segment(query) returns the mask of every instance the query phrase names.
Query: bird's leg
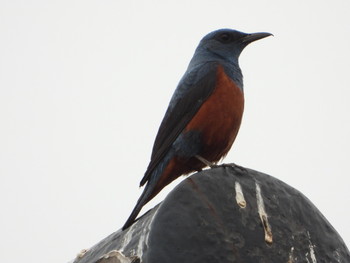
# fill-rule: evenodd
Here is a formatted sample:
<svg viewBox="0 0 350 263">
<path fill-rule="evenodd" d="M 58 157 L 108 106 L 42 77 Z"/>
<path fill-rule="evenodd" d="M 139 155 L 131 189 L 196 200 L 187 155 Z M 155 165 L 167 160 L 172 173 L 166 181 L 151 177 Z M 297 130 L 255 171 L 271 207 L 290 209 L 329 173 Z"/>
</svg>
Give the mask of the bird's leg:
<svg viewBox="0 0 350 263">
<path fill-rule="evenodd" d="M 211 162 L 199 155 L 197 155 L 193 156 L 198 159 L 200 161 L 207 166 L 209 166 L 211 168 L 221 167 L 238 168 L 240 170 L 245 170 L 245 168 L 235 164 L 236 163 L 227 163 L 229 164 L 224 163 L 220 165 L 217 165 Z"/>
<path fill-rule="evenodd" d="M 217 165 L 207 160 L 201 156 L 199 155 L 195 155 L 194 157 L 196 158 L 207 166 L 212 167 L 210 168 L 214 168 L 218 166 Z"/>
</svg>

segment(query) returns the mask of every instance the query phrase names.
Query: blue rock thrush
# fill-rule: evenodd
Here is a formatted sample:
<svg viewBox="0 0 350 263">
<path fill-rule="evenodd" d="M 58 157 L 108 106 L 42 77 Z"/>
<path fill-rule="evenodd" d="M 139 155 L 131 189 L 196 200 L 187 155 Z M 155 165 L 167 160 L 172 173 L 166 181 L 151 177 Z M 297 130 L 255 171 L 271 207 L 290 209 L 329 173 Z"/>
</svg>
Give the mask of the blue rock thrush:
<svg viewBox="0 0 350 263">
<path fill-rule="evenodd" d="M 200 42 L 183 77 L 180 81 L 173 95 L 157 134 L 153 148 L 150 162 L 144 176 L 140 182 L 140 186 L 146 186 L 134 209 L 122 229 L 125 229 L 132 225 L 141 209 L 146 204 L 168 184 L 179 177 L 215 164 L 228 153 L 235 139 L 239 129 L 244 109 L 243 78 L 238 61 L 241 52 L 249 43 L 270 36 L 270 33 L 255 33 L 249 34 L 229 29 L 220 29 L 205 36 Z"/>
</svg>

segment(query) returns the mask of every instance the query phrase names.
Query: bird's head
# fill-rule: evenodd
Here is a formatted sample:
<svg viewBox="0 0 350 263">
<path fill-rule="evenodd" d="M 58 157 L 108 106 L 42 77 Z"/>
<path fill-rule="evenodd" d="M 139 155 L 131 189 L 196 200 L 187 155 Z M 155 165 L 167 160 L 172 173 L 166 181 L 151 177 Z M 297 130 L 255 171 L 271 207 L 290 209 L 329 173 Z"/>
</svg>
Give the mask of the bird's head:
<svg viewBox="0 0 350 263">
<path fill-rule="evenodd" d="M 230 29 L 219 29 L 208 34 L 201 40 L 195 52 L 200 56 L 201 56 L 208 60 L 213 60 L 217 59 L 220 60 L 224 60 L 233 62 L 237 62 L 240 54 L 245 47 L 249 44 L 255 41 L 273 35 L 265 32 L 253 33 L 249 34 L 234 30 Z"/>
</svg>

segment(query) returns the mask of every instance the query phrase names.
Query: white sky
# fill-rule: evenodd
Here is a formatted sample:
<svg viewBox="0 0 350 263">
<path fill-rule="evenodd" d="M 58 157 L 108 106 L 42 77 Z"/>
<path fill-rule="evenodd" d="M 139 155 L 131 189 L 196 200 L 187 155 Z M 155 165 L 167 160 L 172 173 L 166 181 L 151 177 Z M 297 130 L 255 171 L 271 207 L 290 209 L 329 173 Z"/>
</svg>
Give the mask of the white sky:
<svg viewBox="0 0 350 263">
<path fill-rule="evenodd" d="M 38 1 L 0 0 L 0 211 L 0 262 L 69 262 L 82 248 L 88 248 L 121 227 L 131 211 L 141 192 L 138 185 L 148 163 L 154 138 L 170 98 L 188 63 L 200 39 L 211 30 L 227 27 L 247 32 L 267 31 L 276 35 L 254 43 L 245 49 L 240 60 L 245 80 L 246 107 L 242 127 L 233 148 L 224 161 L 232 162 L 273 175 L 304 193 L 321 211 L 350 247 L 350 196 L 349 185 L 350 127 L 349 80 L 350 58 L 350 4 L 349 0 L 275 1 L 120 1 L 116 0 L 92 1 Z M 176 181 L 159 195 L 147 208 L 153 207 L 180 181 Z"/>
</svg>

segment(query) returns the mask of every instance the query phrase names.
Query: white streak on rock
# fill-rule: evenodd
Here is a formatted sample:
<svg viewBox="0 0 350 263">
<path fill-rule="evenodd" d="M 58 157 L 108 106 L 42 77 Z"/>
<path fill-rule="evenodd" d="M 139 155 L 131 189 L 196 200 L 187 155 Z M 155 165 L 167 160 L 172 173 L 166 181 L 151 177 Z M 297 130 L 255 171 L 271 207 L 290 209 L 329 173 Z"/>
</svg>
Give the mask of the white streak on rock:
<svg viewBox="0 0 350 263">
<path fill-rule="evenodd" d="M 87 253 L 88 249 L 83 249 L 78 253 L 77 258 L 81 259 L 79 258 L 85 257 L 83 256 Z"/>
<path fill-rule="evenodd" d="M 239 182 L 235 182 L 236 199 L 236 201 L 239 206 L 239 207 L 244 208 L 246 207 L 246 203 L 243 192 L 241 186 Z"/>
<path fill-rule="evenodd" d="M 133 224 L 131 227 L 130 227 L 126 230 L 124 231 L 127 231 L 124 235 L 122 239 L 121 240 L 120 246 L 118 248 L 119 251 L 123 252 L 125 248 L 129 243 L 132 239 L 133 235 L 133 231 L 132 230 L 134 226 Z"/>
<path fill-rule="evenodd" d="M 271 244 L 273 241 L 272 231 L 270 225 L 268 221 L 268 216 L 265 210 L 264 202 L 263 198 L 261 194 L 261 189 L 259 184 L 257 182 L 256 185 L 256 194 L 258 211 L 260 218 L 261 219 L 265 234 L 265 242 L 269 244 Z"/>
<path fill-rule="evenodd" d="M 138 235 L 139 237 L 137 238 L 138 242 L 136 246 L 136 247 L 130 250 L 130 255 L 135 256 L 136 256 L 141 259 L 142 259 L 143 254 L 147 249 L 148 245 L 148 241 L 150 230 L 152 223 L 153 220 L 157 213 L 159 207 L 156 207 L 154 212 L 152 216 L 147 218 L 141 223 L 141 221 L 136 222 L 126 230 L 123 231 L 127 231 L 126 232 L 119 247 L 118 248 L 119 251 L 123 252 L 128 245 L 130 241 L 132 241 L 135 237 L 133 236 Z"/>
<path fill-rule="evenodd" d="M 99 260 L 104 259 L 115 258 L 117 261 L 114 262 L 127 263 L 131 263 L 134 259 L 136 257 L 126 257 L 122 252 L 115 250 L 113 250 L 102 256 L 103 257 Z"/>
<path fill-rule="evenodd" d="M 151 227 L 153 220 L 156 215 L 158 211 L 159 207 L 157 208 L 153 208 L 156 209 L 152 216 L 153 217 L 147 218 L 147 220 L 143 222 L 141 227 L 142 229 L 142 231 L 140 235 L 138 244 L 136 250 L 136 255 L 140 258 L 142 259 L 143 253 L 144 252 L 147 250 L 148 246 L 148 242 L 149 234 L 151 231 Z"/>
<path fill-rule="evenodd" d="M 289 258 L 287 263 L 293 263 L 294 261 L 293 255 L 294 249 L 294 247 L 291 247 L 289 255 Z"/>
<path fill-rule="evenodd" d="M 307 231 L 308 236 L 309 240 L 309 245 L 310 257 L 312 261 L 312 263 L 317 263 L 317 261 L 314 249 L 315 245 L 313 245 L 311 241 L 311 237 L 309 231 Z"/>
</svg>

